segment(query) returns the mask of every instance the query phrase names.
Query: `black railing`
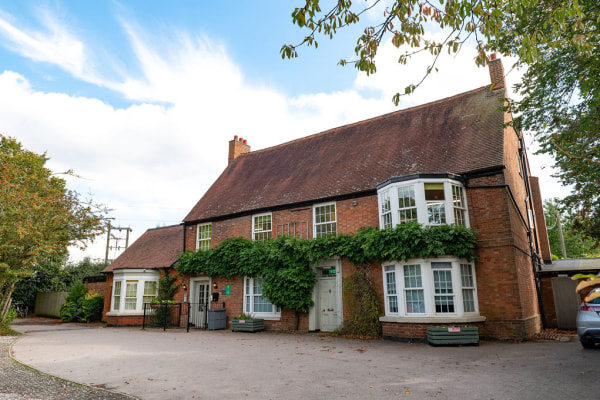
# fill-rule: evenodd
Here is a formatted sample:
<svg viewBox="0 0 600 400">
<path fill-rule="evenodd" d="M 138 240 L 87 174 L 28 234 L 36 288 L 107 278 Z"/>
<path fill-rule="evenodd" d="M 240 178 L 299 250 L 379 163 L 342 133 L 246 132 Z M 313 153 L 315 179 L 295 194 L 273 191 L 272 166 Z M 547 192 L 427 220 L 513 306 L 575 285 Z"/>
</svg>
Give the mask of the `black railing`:
<svg viewBox="0 0 600 400">
<path fill-rule="evenodd" d="M 210 310 L 225 309 L 225 302 L 210 302 L 208 303 L 185 303 L 184 306 L 188 308 L 181 314 L 187 315 L 187 319 L 184 323 L 187 327 L 188 333 L 190 328 L 205 329 L 209 328 L 208 323 Z"/>
<path fill-rule="evenodd" d="M 148 327 L 153 328 L 163 328 L 164 331 L 168 328 L 186 327 L 188 333 L 190 328 L 207 329 L 225 329 L 221 322 L 218 328 L 211 328 L 209 321 L 209 314 L 216 314 L 215 310 L 221 310 L 219 317 L 224 317 L 225 302 L 212 302 L 208 303 L 162 303 L 158 304 L 148 303 L 144 303 L 143 313 L 143 329 Z"/>
<path fill-rule="evenodd" d="M 181 327 L 182 303 L 171 303 L 173 304 L 165 303 L 158 304 L 148 303 L 144 303 L 143 328 L 150 327 L 162 327 L 164 331 L 168 327 Z"/>
</svg>

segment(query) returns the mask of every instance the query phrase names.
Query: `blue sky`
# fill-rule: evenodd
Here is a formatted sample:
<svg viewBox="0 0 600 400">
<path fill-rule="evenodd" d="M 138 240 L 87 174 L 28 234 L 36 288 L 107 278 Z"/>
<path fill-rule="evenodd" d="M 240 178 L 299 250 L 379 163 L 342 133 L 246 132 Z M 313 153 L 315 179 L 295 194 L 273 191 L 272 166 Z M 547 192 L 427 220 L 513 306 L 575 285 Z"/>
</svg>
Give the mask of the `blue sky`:
<svg viewBox="0 0 600 400">
<path fill-rule="evenodd" d="M 378 52 L 378 73 L 369 77 L 351 67 L 336 66 L 339 58 L 352 58 L 358 27 L 331 40 L 321 37 L 318 48 L 301 48 L 299 59 L 282 60 L 279 51 L 283 43 L 297 44 L 305 33 L 290 23 L 294 2 L 277 1 L 64 1 L 3 0 L 0 5 L 0 133 L 17 138 L 26 148 L 49 155 L 53 171 L 74 170 L 81 178 L 68 177 L 69 187 L 112 208 L 115 225 L 132 227 L 134 240 L 148 228 L 179 223 L 226 166 L 228 141 L 236 135 L 247 139 L 253 150 L 273 146 L 293 139 L 396 110 L 391 101 L 393 94 L 421 78 L 430 59 L 423 56 L 402 67 L 396 63 L 399 52 L 386 42 Z M 413 96 L 402 98 L 400 109 L 436 100 L 489 84 L 488 70 L 474 66 L 474 51 L 466 47 L 457 57 L 442 56 L 439 73 L 430 76 Z M 550 160 L 531 155 L 532 172 L 540 176 L 544 198 L 567 194 L 550 176 Z M 85 251 L 72 251 L 73 257 L 104 258 L 105 238 L 100 238 Z M 509 85 L 519 82 L 519 71 L 511 70 L 511 61 L 503 59 Z M 383 12 L 379 8 L 362 17 L 366 25 Z"/>
</svg>

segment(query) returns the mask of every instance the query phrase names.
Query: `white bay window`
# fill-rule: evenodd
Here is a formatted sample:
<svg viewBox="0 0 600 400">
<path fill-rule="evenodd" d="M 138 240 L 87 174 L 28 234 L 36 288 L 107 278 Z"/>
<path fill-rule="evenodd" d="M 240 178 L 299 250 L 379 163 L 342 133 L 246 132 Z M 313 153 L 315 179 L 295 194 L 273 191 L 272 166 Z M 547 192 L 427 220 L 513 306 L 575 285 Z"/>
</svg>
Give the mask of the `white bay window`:
<svg viewBox="0 0 600 400">
<path fill-rule="evenodd" d="M 408 176 L 392 178 L 378 185 L 378 195 L 380 207 L 380 228 L 384 229 L 406 223 L 417 222 L 423 225 L 433 225 L 452 224 L 469 226 L 468 212 L 464 187 L 457 176 L 449 174 L 416 174 Z"/>
<path fill-rule="evenodd" d="M 112 288 L 111 305 L 111 311 L 106 315 L 135 314 L 139 314 L 143 313 L 144 303 L 149 303 L 157 297 L 158 291 L 159 271 L 152 269 L 124 269 L 114 271 Z"/>
<path fill-rule="evenodd" d="M 406 262 L 395 262 L 383 264 L 383 270 L 385 305 L 385 315 L 393 317 L 449 317 L 478 316 L 478 306 L 474 268 L 473 264 L 457 259 L 446 258 L 433 261 L 421 259 L 413 259 Z"/>
</svg>

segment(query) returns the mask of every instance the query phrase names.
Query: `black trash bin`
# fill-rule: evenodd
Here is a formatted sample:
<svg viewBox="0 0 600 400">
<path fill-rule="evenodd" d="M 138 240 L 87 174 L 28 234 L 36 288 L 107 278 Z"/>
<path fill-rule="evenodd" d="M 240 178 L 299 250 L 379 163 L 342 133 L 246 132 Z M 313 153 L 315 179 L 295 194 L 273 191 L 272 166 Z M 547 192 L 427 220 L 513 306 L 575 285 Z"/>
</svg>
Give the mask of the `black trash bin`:
<svg viewBox="0 0 600 400">
<path fill-rule="evenodd" d="M 207 328 L 210 330 L 220 330 L 226 328 L 226 308 L 221 308 L 219 309 L 209 309 L 207 317 Z"/>
</svg>

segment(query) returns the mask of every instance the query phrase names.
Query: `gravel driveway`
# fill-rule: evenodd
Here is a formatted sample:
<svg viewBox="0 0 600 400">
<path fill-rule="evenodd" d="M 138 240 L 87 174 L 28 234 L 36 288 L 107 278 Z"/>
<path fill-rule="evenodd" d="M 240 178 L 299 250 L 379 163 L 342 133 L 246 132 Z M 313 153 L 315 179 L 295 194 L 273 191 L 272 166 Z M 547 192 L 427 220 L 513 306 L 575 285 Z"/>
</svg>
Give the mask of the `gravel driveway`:
<svg viewBox="0 0 600 400">
<path fill-rule="evenodd" d="M 249 333 L 225 331 L 145 330 L 134 328 L 63 329 L 61 324 L 53 328 L 30 326 L 13 326 L 27 333 L 18 339 L 12 349 L 14 358 L 36 369 L 70 380 L 129 394 L 144 399 L 393 399 L 598 399 L 600 376 L 600 350 L 585 350 L 576 342 L 543 341 L 522 343 L 486 342 L 470 347 L 433 347 L 426 344 L 412 344 L 378 340 L 367 341 L 314 335 L 274 333 Z"/>
</svg>

